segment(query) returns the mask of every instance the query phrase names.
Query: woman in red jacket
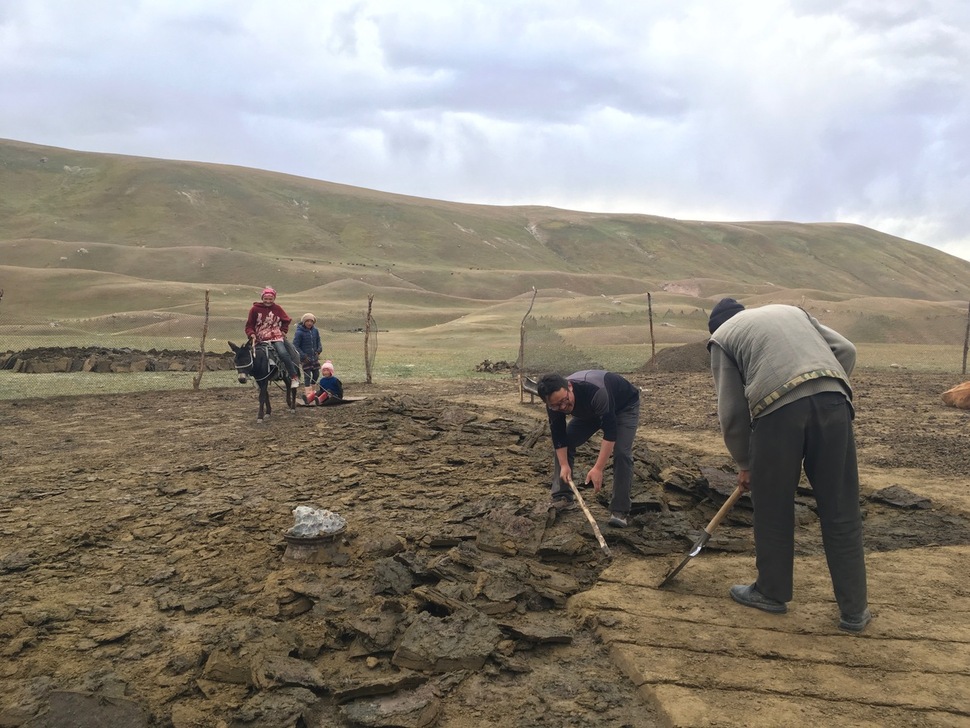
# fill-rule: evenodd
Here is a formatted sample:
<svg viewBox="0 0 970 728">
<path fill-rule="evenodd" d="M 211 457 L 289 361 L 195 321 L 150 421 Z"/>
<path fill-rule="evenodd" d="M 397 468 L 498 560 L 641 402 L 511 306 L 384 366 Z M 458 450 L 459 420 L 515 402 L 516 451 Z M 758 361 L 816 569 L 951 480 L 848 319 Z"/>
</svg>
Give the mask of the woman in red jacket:
<svg viewBox="0 0 970 728">
<path fill-rule="evenodd" d="M 245 331 L 250 340 L 260 343 L 266 342 L 272 344 L 281 362 L 286 366 L 291 378 L 291 388 L 299 389 L 299 368 L 286 340 L 287 331 L 292 320 L 276 302 L 276 290 L 271 287 L 265 287 L 261 294 L 261 300 L 253 303 L 248 315 Z"/>
</svg>

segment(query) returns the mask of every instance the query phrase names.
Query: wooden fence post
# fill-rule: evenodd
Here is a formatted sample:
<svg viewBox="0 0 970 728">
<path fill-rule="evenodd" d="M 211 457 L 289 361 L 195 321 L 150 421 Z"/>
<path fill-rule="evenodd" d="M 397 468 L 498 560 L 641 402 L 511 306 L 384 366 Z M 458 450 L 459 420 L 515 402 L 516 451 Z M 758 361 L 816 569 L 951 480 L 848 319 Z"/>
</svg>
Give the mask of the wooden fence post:
<svg viewBox="0 0 970 728">
<path fill-rule="evenodd" d="M 968 302 L 967 323 L 963 350 L 962 369 L 962 375 L 966 375 L 967 373 L 968 350 L 970 350 L 970 302 Z"/>
<path fill-rule="evenodd" d="M 205 366 L 206 349 L 205 344 L 207 336 L 207 332 L 209 315 L 210 291 L 206 288 L 204 300 L 204 320 L 200 345 L 200 354 L 199 369 L 197 374 L 193 379 L 193 390 L 199 390 Z"/>
<path fill-rule="evenodd" d="M 532 290 L 533 295 L 528 309 L 523 318 L 520 324 L 520 339 L 517 363 L 517 375 L 520 398 L 520 403 L 524 402 L 523 377 L 524 357 L 525 335 L 525 324 L 529 314 L 531 313 L 537 293 L 537 289 L 533 285 Z M 530 395 L 530 402 L 534 402 L 534 395 Z"/>
<path fill-rule="evenodd" d="M 364 352 L 365 356 L 365 365 L 366 383 L 372 383 L 372 365 L 369 350 L 369 342 L 371 329 L 372 315 L 372 306 L 374 294 L 368 295 L 368 303 L 365 327 Z"/>
<path fill-rule="evenodd" d="M 648 304 L 648 308 L 649 328 L 651 344 L 651 359 L 655 358 L 655 344 L 653 323 L 652 302 L 651 292 L 647 292 Z"/>
</svg>

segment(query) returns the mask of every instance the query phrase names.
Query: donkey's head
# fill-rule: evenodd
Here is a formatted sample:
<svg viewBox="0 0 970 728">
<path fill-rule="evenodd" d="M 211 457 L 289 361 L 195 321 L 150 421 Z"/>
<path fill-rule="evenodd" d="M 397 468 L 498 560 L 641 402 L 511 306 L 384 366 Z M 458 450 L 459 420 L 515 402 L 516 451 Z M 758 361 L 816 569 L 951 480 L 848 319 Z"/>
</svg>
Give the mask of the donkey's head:
<svg viewBox="0 0 970 728">
<path fill-rule="evenodd" d="M 230 341 L 228 344 L 234 355 L 234 366 L 237 372 L 239 383 L 244 384 L 248 382 L 248 377 L 252 375 L 255 359 L 253 346 L 249 344 L 242 346 L 238 346 Z"/>
</svg>

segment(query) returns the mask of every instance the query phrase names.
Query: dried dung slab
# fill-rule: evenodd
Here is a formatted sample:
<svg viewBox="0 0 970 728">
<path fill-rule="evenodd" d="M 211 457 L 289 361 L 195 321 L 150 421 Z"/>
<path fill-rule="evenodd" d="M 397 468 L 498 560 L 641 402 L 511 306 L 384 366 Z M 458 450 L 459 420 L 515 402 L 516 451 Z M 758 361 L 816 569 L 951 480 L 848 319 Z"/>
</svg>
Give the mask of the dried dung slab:
<svg viewBox="0 0 970 728">
<path fill-rule="evenodd" d="M 927 510 L 931 508 L 932 504 L 930 499 L 916 494 L 903 487 L 897 485 L 893 485 L 875 492 L 868 497 L 870 501 L 885 503 L 892 506 L 903 509 L 914 509 Z"/>
<path fill-rule="evenodd" d="M 138 704 L 125 698 L 70 691 L 57 690 L 51 693 L 47 712 L 23 724 L 22 728 L 48 728 L 52 726 L 70 726 L 70 728 L 149 728 L 148 716 Z"/>
</svg>

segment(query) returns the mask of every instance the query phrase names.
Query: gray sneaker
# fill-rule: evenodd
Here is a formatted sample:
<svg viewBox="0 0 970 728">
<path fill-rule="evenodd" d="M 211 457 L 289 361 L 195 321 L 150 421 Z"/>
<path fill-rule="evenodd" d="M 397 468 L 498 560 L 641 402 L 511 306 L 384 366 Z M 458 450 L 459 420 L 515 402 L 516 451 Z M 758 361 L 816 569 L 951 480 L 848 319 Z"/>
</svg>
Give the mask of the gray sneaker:
<svg viewBox="0 0 970 728">
<path fill-rule="evenodd" d="M 841 630 L 853 633 L 859 633 L 863 631 L 872 618 L 871 613 L 869 609 L 865 609 L 861 614 L 853 615 L 848 615 L 842 614 L 840 619 L 839 626 Z"/>
<path fill-rule="evenodd" d="M 608 525 L 615 528 L 626 528 L 628 524 L 627 515 L 621 513 L 613 512 L 608 522 Z"/>
<path fill-rule="evenodd" d="M 735 585 L 730 588 L 730 595 L 737 602 L 742 605 L 759 609 L 766 612 L 779 614 L 787 612 L 787 605 L 783 602 L 778 601 L 763 594 L 756 589 L 755 584 L 749 585 Z"/>
</svg>

